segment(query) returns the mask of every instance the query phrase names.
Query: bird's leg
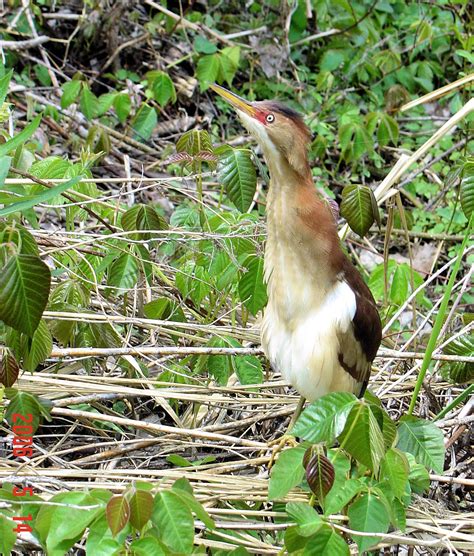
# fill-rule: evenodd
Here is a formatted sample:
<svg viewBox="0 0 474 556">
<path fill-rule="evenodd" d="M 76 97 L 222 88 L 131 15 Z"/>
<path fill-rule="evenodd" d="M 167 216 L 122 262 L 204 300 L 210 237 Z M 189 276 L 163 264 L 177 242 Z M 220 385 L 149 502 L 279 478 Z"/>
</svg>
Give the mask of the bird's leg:
<svg viewBox="0 0 474 556">
<path fill-rule="evenodd" d="M 288 444 L 294 447 L 297 444 L 295 438 L 289 433 L 295 424 L 303 409 L 306 400 L 302 395 L 299 400 L 296 408 L 292 416 L 289 424 L 287 428 L 285 433 L 279 438 L 270 442 L 269 441 L 269 446 L 272 446 L 272 452 L 268 466 L 269 470 L 273 465 L 277 456 L 282 450 Z"/>
</svg>

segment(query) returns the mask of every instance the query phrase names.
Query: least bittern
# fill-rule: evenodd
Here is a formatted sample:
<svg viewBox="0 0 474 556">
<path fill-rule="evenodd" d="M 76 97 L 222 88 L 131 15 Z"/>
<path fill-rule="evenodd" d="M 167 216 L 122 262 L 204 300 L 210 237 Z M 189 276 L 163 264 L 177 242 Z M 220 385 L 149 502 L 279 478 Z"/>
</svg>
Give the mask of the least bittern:
<svg viewBox="0 0 474 556">
<path fill-rule="evenodd" d="M 342 250 L 337 231 L 337 223 L 329 204 L 314 185 L 307 150 L 311 135 L 300 114 L 276 101 L 249 102 L 218 85 L 211 85 L 212 89 L 233 106 L 243 124 L 260 146 L 269 169 L 271 179 L 266 206 L 268 234 L 264 260 L 264 271 L 268 289 L 268 304 L 264 311 L 261 333 L 262 346 L 272 366 L 305 398 L 311 401 L 331 392 L 346 391 L 362 396 L 366 388 L 374 359 L 381 341 L 381 323 L 373 296 L 357 270 Z"/>
</svg>

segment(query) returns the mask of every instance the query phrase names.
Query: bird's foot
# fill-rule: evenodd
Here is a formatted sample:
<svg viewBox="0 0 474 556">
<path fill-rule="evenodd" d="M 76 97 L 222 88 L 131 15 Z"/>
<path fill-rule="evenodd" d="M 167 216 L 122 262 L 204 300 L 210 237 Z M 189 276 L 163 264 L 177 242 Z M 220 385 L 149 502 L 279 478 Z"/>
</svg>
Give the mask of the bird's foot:
<svg viewBox="0 0 474 556">
<path fill-rule="evenodd" d="M 291 434 L 285 434 L 280 437 L 272 441 L 268 442 L 268 447 L 273 449 L 272 451 L 268 465 L 269 471 L 273 466 L 280 452 L 286 447 L 295 447 L 299 444 Z"/>
</svg>

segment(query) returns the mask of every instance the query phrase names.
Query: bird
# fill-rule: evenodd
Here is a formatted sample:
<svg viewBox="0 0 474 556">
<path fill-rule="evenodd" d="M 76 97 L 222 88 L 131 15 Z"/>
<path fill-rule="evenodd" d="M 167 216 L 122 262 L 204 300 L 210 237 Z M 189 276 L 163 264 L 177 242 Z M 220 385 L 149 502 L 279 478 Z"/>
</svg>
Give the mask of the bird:
<svg viewBox="0 0 474 556">
<path fill-rule="evenodd" d="M 243 125 L 260 146 L 269 171 L 270 179 L 266 203 L 267 236 L 264 254 L 264 278 L 267 286 L 268 302 L 264 309 L 261 330 L 262 348 L 273 369 L 281 374 L 301 395 L 299 410 L 303 407 L 305 399 L 311 402 L 331 392 L 350 392 L 361 398 L 366 390 L 373 362 L 381 342 L 382 332 L 381 321 L 373 295 L 357 269 L 343 251 L 338 234 L 337 222 L 332 205 L 314 184 L 308 155 L 311 133 L 301 114 L 279 101 L 269 100 L 250 102 L 219 85 L 212 83 L 211 88 L 234 108 Z"/>
</svg>

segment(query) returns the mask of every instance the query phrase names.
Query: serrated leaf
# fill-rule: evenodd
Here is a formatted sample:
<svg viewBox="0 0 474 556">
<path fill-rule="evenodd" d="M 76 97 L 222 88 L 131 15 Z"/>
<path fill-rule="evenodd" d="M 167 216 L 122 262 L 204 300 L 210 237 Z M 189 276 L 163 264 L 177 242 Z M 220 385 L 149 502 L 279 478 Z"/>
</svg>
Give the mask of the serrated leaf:
<svg viewBox="0 0 474 556">
<path fill-rule="evenodd" d="M 300 437 L 313 443 L 324 442 L 330 444 L 343 430 L 348 416 L 357 399 L 352 393 L 342 392 L 334 392 L 326 395 L 320 398 L 307 407 L 301 414 L 292 430 L 290 431 L 292 435 Z"/>
<path fill-rule="evenodd" d="M 157 539 L 148 536 L 136 539 L 130 544 L 130 553 L 134 556 L 166 556 L 165 552 Z M 111 556 L 115 554 L 120 553 L 120 549 L 112 553 Z"/>
<path fill-rule="evenodd" d="M 111 498 L 107 504 L 106 509 L 106 515 L 108 524 L 114 536 L 118 534 L 126 525 L 130 518 L 130 506 L 125 496 L 121 495 L 116 495 Z"/>
<path fill-rule="evenodd" d="M 123 229 L 127 231 L 144 230 L 164 230 L 168 228 L 166 221 L 158 213 L 154 208 L 148 205 L 138 204 L 127 210 L 121 217 L 121 224 Z M 132 239 L 143 240 L 149 240 L 152 236 L 152 234 L 139 233 L 128 236 Z"/>
<path fill-rule="evenodd" d="M 261 362 L 256 356 L 237 356 L 234 360 L 236 373 L 240 383 L 243 385 L 254 384 L 260 384 L 263 379 L 263 371 Z"/>
<path fill-rule="evenodd" d="M 462 384 L 472 382 L 474 379 L 474 363 L 458 361 L 459 362 L 447 362 L 443 364 L 443 368 L 442 375 L 455 383 Z M 470 357 L 474 356 L 474 336 L 472 334 L 462 336 L 446 345 L 443 349 L 443 353 L 453 355 L 457 355 L 465 357 Z"/>
<path fill-rule="evenodd" d="M 166 490 L 158 493 L 155 498 L 152 519 L 153 522 L 160 532 L 160 540 L 172 550 L 176 552 L 187 554 L 191 554 L 194 540 L 194 521 L 191 512 L 186 503 L 182 501 L 178 494 L 172 491 Z"/>
<path fill-rule="evenodd" d="M 355 502 L 351 504 L 348 510 L 349 524 L 351 529 L 362 532 L 373 533 L 386 533 L 389 527 L 390 519 L 384 504 L 379 498 L 369 491 L 369 492 L 361 494 Z M 379 537 L 361 536 L 356 535 L 354 539 L 361 553 L 365 551 L 380 541 Z"/>
<path fill-rule="evenodd" d="M 302 464 L 305 451 L 305 447 L 300 446 L 288 449 L 282 452 L 271 470 L 269 485 L 269 491 L 268 496 L 270 500 L 282 498 L 293 488 L 300 484 L 305 474 L 305 470 Z"/>
<path fill-rule="evenodd" d="M 322 503 L 328 493 L 333 487 L 335 476 L 335 470 L 330 460 L 323 454 L 318 452 L 313 455 L 306 466 L 306 479 L 311 490 L 316 496 L 318 500 Z"/>
<path fill-rule="evenodd" d="M 255 167 L 248 151 L 240 149 L 229 149 L 224 152 L 219 161 L 218 168 L 218 178 L 224 187 L 227 195 L 240 212 L 246 212 L 251 205 L 255 194 L 257 181 Z"/>
<path fill-rule="evenodd" d="M 77 100 L 78 97 L 81 90 L 82 82 L 78 80 L 72 80 L 67 82 L 66 82 L 61 86 L 62 92 L 60 103 L 62 109 L 66 109 L 73 103 Z"/>
<path fill-rule="evenodd" d="M 23 364 L 26 370 L 33 372 L 37 367 L 41 363 L 50 355 L 53 347 L 53 343 L 51 334 L 44 320 L 41 320 L 33 335 Z"/>
<path fill-rule="evenodd" d="M 400 420 L 398 428 L 398 448 L 413 455 L 418 463 L 423 464 L 429 470 L 433 470 L 437 473 L 442 473 L 443 469 L 445 451 L 443 433 L 437 426 L 428 421 L 411 416 L 403 416 Z"/>
<path fill-rule="evenodd" d="M 346 185 L 342 192 L 342 201 L 340 207 L 340 213 L 347 221 L 352 230 L 354 230 L 361 238 L 368 232 L 375 220 L 374 205 L 372 201 L 373 194 L 370 188 L 366 186 L 356 185 Z"/>
<path fill-rule="evenodd" d="M 5 418 L 13 427 L 13 414 L 20 414 L 25 416 L 30 415 L 32 416 L 31 426 L 33 427 L 33 434 L 37 430 L 40 420 L 40 416 L 43 412 L 41 410 L 40 405 L 35 395 L 13 389 L 9 389 L 7 392 L 7 396 L 10 400 L 10 402 L 5 413 Z"/>
<path fill-rule="evenodd" d="M 241 300 L 254 316 L 266 305 L 268 298 L 265 284 L 263 279 L 264 273 L 264 263 L 262 258 L 258 257 L 252 257 L 247 265 L 248 271 L 243 275 L 238 284 L 239 294 Z"/>
<path fill-rule="evenodd" d="M 26 334 L 31 337 L 38 326 L 42 315 L 47 303 L 50 289 L 51 273 L 48 267 L 39 257 L 33 255 L 20 254 L 11 257 L 0 273 L 0 320 L 15 329 Z"/>
</svg>

